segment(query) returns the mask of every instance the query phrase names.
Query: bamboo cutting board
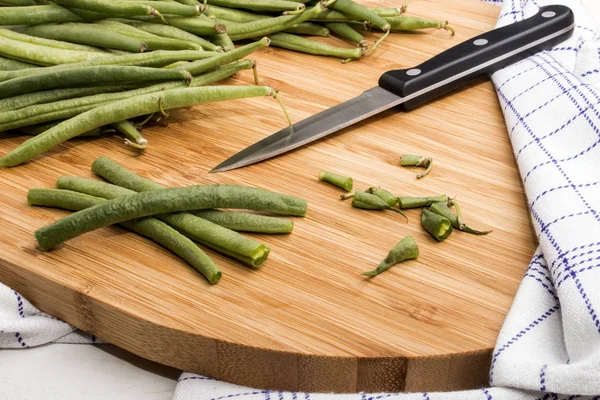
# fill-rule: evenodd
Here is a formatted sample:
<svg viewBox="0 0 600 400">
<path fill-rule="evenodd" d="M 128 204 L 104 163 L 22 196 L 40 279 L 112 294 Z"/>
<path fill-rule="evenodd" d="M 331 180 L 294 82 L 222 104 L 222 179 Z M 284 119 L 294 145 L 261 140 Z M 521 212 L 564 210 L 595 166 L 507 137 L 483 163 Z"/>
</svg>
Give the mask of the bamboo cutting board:
<svg viewBox="0 0 600 400">
<path fill-rule="evenodd" d="M 499 106 L 490 82 L 481 82 L 409 113 L 388 112 L 319 142 L 270 161 L 226 173 L 208 174 L 210 169 L 229 156 L 286 125 L 276 102 L 270 97 L 227 102 L 171 112 L 168 127 L 154 127 L 143 131 L 151 146 L 143 154 L 123 146 L 117 138 L 76 139 L 23 166 L 0 170 L 0 281 L 17 290 L 44 311 L 105 340 L 151 360 L 239 384 L 283 390 L 352 392 L 359 391 L 428 391 L 472 388 L 486 384 L 491 351 L 535 246 L 526 203 Z M 224 273 L 220 283 L 212 287 L 188 265 L 150 241 L 118 228 L 105 228 L 79 237 L 47 253 L 37 249 L 32 231 L 65 215 L 66 211 L 29 207 L 25 201 L 28 188 L 53 187 L 60 174 L 91 177 L 91 162 L 104 154 L 139 174 L 169 186 L 214 183 L 250 185 L 302 197 L 309 201 L 308 216 L 296 220 L 293 234 L 280 236 L 252 235 L 270 246 L 272 254 L 261 270 L 254 271 L 207 250 Z M 473 0 L 412 0 L 409 14 L 449 20 L 458 32 L 454 38 L 444 31 L 391 36 L 374 55 L 342 66 L 339 61 L 268 48 L 251 56 L 258 61 L 262 82 L 280 90 L 292 118 L 296 121 L 351 98 L 374 85 L 385 70 L 412 66 L 460 42 L 494 27 L 499 8 Z M 476 227 L 495 230 L 485 238 L 456 232 L 442 244 L 434 241 L 420 227 L 418 211 L 408 211 L 409 223 L 395 213 L 360 211 L 337 199 L 341 191 L 315 179 L 322 168 L 353 176 L 358 189 L 377 184 L 399 195 L 458 195 L 467 221 Z M 373 279 L 366 280 L 359 273 L 374 268 L 400 239 L 410 234 L 418 241 L 422 255 Z M 435 161 L 431 175 L 416 181 L 416 170 L 398 167 L 398 156 L 404 153 L 431 155 Z M 0 141 L 2 155 L 23 141 L 25 137 L 3 135 Z M 225 84 L 250 84 L 253 75 L 247 70 Z M 390 0 L 377 5 L 399 5 Z"/>
</svg>

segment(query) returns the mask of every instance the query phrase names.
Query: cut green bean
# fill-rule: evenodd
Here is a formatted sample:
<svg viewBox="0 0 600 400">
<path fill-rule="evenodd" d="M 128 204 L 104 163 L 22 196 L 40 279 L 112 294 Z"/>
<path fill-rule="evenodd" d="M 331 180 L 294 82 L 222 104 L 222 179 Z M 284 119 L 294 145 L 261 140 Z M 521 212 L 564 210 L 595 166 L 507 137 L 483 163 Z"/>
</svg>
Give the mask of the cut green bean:
<svg viewBox="0 0 600 400">
<path fill-rule="evenodd" d="M 328 29 L 336 34 L 342 38 L 353 42 L 362 47 L 367 47 L 367 43 L 363 36 L 346 23 L 340 22 L 331 22 L 329 23 L 325 23 L 325 25 Z"/>
<path fill-rule="evenodd" d="M 175 70 L 184 70 L 189 72 L 194 76 L 240 59 L 250 54 L 258 49 L 269 45 L 271 41 L 267 38 L 262 38 L 262 39 L 219 55 L 208 59 L 195 61 L 188 64 L 172 68 Z"/>
<path fill-rule="evenodd" d="M 373 194 L 375 195 L 384 201 L 390 206 L 392 207 L 398 204 L 398 198 L 390 192 L 386 190 L 379 187 L 371 187 L 367 189 L 367 193 Z"/>
<path fill-rule="evenodd" d="M 416 208 L 427 207 L 431 205 L 436 202 L 448 202 L 448 196 L 444 194 L 439 196 L 422 197 L 418 197 L 404 196 L 398 197 L 398 204 L 401 209 L 407 209 Z"/>
<path fill-rule="evenodd" d="M 262 12 L 278 12 L 302 10 L 305 7 L 303 3 L 284 0 L 209 0 L 208 2 L 209 6 L 214 5 L 231 8 L 238 8 Z"/>
<path fill-rule="evenodd" d="M 54 3 L 70 8 L 75 8 L 95 12 L 111 14 L 121 16 L 153 15 L 162 17 L 158 11 L 152 7 L 145 5 L 126 2 L 111 2 L 100 0 L 53 0 Z"/>
<path fill-rule="evenodd" d="M 457 228 L 462 231 L 472 234 L 481 235 L 486 235 L 492 232 L 492 230 L 484 231 L 477 230 L 468 226 L 464 222 L 462 218 L 462 213 L 457 201 L 453 199 L 448 202 L 448 203 L 454 206 L 456 210 L 456 220 Z"/>
<path fill-rule="evenodd" d="M 135 220 L 123 221 L 119 225 L 151 239 L 176 254 L 197 270 L 212 284 L 216 284 L 221 279 L 221 273 L 211 259 L 197 246 L 189 239 L 165 223 L 150 217 Z M 68 190 L 56 189 L 29 189 L 27 198 L 30 205 L 60 208 L 75 211 L 82 210 L 106 202 L 106 199 Z"/>
<path fill-rule="evenodd" d="M 204 49 L 210 51 L 223 51 L 220 47 L 203 38 L 173 26 L 167 25 L 147 23 L 143 22 L 126 20 L 125 23 L 139 29 L 159 36 L 193 42 L 199 45 Z"/>
<path fill-rule="evenodd" d="M 0 158 L 0 168 L 19 165 L 69 139 L 89 130 L 115 122 L 157 112 L 162 109 L 180 108 L 202 103 L 260 96 L 272 95 L 273 91 L 270 87 L 260 86 L 240 87 L 213 86 L 169 90 L 159 93 L 152 93 L 114 102 L 100 106 L 76 116 L 37 136 L 26 141 L 16 148 Z"/>
<path fill-rule="evenodd" d="M 416 259 L 419 255 L 419 248 L 412 236 L 407 236 L 396 244 L 375 270 L 364 272 L 361 275 L 372 277 L 381 274 L 397 264 L 407 260 Z"/>
<path fill-rule="evenodd" d="M 231 208 L 250 209 L 290 215 L 304 216 L 306 212 L 306 201 L 285 195 L 256 188 L 226 185 L 199 185 L 187 187 L 170 188 L 139 193 L 132 195 L 118 197 L 107 202 L 72 214 L 35 231 L 35 236 L 41 249 L 48 250 L 67 240 L 96 229 L 131 219 L 159 214 L 201 209 L 224 208 Z"/>
<path fill-rule="evenodd" d="M 12 71 L 38 68 L 38 66 L 24 62 L 14 60 L 7 58 L 0 57 L 0 71 Z"/>
<path fill-rule="evenodd" d="M 189 72 L 172 69 L 159 69 L 144 67 L 118 66 L 90 66 L 75 68 L 63 69 L 9 80 L 0 83 L 0 99 L 37 91 L 65 87 L 94 84 L 108 84 L 178 80 L 191 82 L 192 77 Z"/>
<path fill-rule="evenodd" d="M 324 43 L 315 41 L 295 35 L 280 32 L 269 36 L 272 45 L 278 47 L 310 54 L 322 55 L 341 58 L 346 61 L 362 57 L 365 53 L 365 48 L 361 47 L 349 48 L 337 47 Z"/>
<path fill-rule="evenodd" d="M 417 175 L 417 179 L 423 178 L 425 176 L 429 173 L 432 167 L 433 163 L 433 159 L 430 157 L 425 157 L 418 155 L 405 154 L 400 157 L 400 166 L 413 166 L 426 168 L 424 172 Z"/>
<path fill-rule="evenodd" d="M 49 23 L 54 23 L 80 21 L 80 17 L 72 12 L 64 8 L 57 5 L 40 5 L 38 6 L 31 6 L 26 8 L 22 7 L 3 7 L 0 13 L 0 25 L 35 25 Z"/>
<path fill-rule="evenodd" d="M 38 65 L 46 66 L 49 65 L 74 63 L 93 59 L 106 56 L 106 54 L 86 51 L 78 51 L 54 48 L 20 41 L 0 36 L 0 54 L 12 59 L 16 59 Z"/>
<path fill-rule="evenodd" d="M 228 229 L 240 232 L 247 232 L 273 234 L 280 234 L 293 232 L 293 221 L 281 218 L 241 212 L 229 212 L 218 210 L 203 210 L 201 211 L 193 211 L 192 214 Z"/>
<path fill-rule="evenodd" d="M 441 242 L 447 238 L 452 232 L 452 225 L 450 221 L 446 218 L 440 215 L 428 210 L 427 208 L 422 208 L 421 219 L 421 223 L 425 230 L 431 234 L 436 240 Z"/>
<path fill-rule="evenodd" d="M 102 53 L 107 53 L 103 50 L 102 49 L 90 46 L 76 44 L 68 42 L 54 40 L 37 37 L 24 34 L 8 29 L 0 28 L 0 35 L 11 39 L 34 44 L 62 49 L 80 51 L 88 51 Z"/>
<path fill-rule="evenodd" d="M 58 40 L 106 48 L 129 51 L 130 52 L 145 52 L 148 48 L 147 44 L 142 40 L 121 34 L 94 24 L 78 23 L 77 22 L 54 25 L 40 25 L 23 28 L 21 31 L 25 34 L 49 39 Z"/>
<path fill-rule="evenodd" d="M 370 210 L 390 210 L 401 214 L 407 221 L 408 219 L 404 213 L 399 209 L 393 207 L 389 205 L 383 200 L 377 196 L 366 192 L 367 191 L 356 191 L 352 199 L 352 206 L 358 208 Z"/>
<path fill-rule="evenodd" d="M 326 182 L 343 189 L 350 193 L 353 187 L 353 178 L 345 176 L 331 172 L 325 171 L 321 171 L 319 174 L 319 180 Z"/>
<path fill-rule="evenodd" d="M 172 226 L 192 239 L 197 241 L 245 264 L 257 269 L 268 257 L 270 250 L 267 246 L 256 241 L 245 237 L 235 232 L 186 212 L 156 215 L 156 218 L 160 219 Z M 57 182 L 57 187 L 84 193 L 95 196 L 112 199 L 137 193 L 127 188 L 99 181 L 81 178 L 62 176 Z M 157 188 L 164 189 L 159 184 Z"/>
<path fill-rule="evenodd" d="M 402 15 L 401 16 L 391 17 L 384 18 L 389 22 L 392 31 L 407 31 L 431 28 L 449 30 L 453 36 L 455 33 L 454 29 L 448 25 L 448 21 L 441 21 L 426 19 L 417 17 Z"/>
</svg>

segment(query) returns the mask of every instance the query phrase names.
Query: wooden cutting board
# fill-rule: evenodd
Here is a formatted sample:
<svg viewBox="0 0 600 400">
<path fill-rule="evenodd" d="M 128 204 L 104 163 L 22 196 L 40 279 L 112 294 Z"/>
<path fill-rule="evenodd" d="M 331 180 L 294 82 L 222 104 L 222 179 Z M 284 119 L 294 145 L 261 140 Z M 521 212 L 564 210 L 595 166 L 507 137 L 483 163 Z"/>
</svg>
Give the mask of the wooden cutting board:
<svg viewBox="0 0 600 400">
<path fill-rule="evenodd" d="M 208 174 L 210 169 L 229 156 L 286 125 L 276 100 L 263 98 L 218 103 L 171 112 L 168 127 L 155 127 L 143 131 L 151 146 L 143 154 L 123 146 L 119 138 L 75 139 L 23 166 L 0 170 L 0 280 L 18 291 L 44 311 L 98 337 L 148 359 L 234 383 L 283 390 L 353 392 L 358 391 L 428 391 L 472 388 L 486 384 L 491 351 L 535 246 L 524 194 L 497 99 L 490 82 L 482 82 L 409 113 L 388 112 L 312 145 L 267 162 L 226 173 Z M 68 214 L 64 211 L 31 207 L 25 202 L 28 188 L 53 186 L 61 174 L 89 177 L 92 160 L 105 154 L 133 171 L 169 186 L 214 183 L 250 185 L 303 197 L 309 201 L 308 216 L 296 220 L 293 234 L 279 236 L 251 235 L 272 247 L 271 257 L 257 272 L 207 250 L 224 273 L 220 283 L 212 287 L 187 264 L 148 240 L 118 228 L 104 228 L 72 240 L 48 253 L 37 250 L 32 231 Z M 390 69 L 413 66 L 457 43 L 493 28 L 500 8 L 474 0 L 412 0 L 409 14 L 450 20 L 458 33 L 452 38 L 447 31 L 392 35 L 375 54 L 344 66 L 337 60 L 266 48 L 251 56 L 258 61 L 262 82 L 279 89 L 292 117 L 296 121 L 351 98 L 376 84 L 379 75 Z M 396 213 L 360 211 L 337 199 L 341 191 L 315 179 L 322 168 L 354 176 L 356 189 L 378 184 L 399 195 L 457 195 L 467 221 L 476 227 L 495 230 L 484 238 L 457 232 L 443 243 L 437 243 L 421 229 L 418 211 L 408 211 L 408 224 Z M 412 235 L 420 245 L 420 258 L 400 265 L 370 281 L 359 274 L 376 266 L 402 237 Z M 415 180 L 416 170 L 398 167 L 398 157 L 405 152 L 433 156 L 434 170 L 423 180 Z M 26 138 L 4 134 L 0 140 L 2 155 Z M 253 79 L 247 70 L 225 84 L 249 84 Z M 378 6 L 393 6 L 401 2 L 377 1 Z"/>
</svg>

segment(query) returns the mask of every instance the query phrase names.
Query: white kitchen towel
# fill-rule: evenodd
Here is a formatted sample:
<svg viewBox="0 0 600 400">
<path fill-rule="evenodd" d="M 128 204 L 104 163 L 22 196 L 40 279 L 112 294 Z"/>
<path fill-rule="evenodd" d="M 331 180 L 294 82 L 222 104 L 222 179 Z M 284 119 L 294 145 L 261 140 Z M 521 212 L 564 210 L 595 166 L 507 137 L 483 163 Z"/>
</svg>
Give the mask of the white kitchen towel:
<svg viewBox="0 0 600 400">
<path fill-rule="evenodd" d="M 600 264 L 600 24 L 600 0 L 504 0 L 497 25 L 505 25 L 533 15 L 540 5 L 562 3 L 575 11 L 577 27 L 572 38 L 556 47 L 495 73 L 493 79 L 526 192 L 531 215 L 540 245 L 526 272 L 512 307 L 501 330 L 493 355 L 490 377 L 491 387 L 470 391 L 446 393 L 389 393 L 336 395 L 282 392 L 247 388 L 188 373 L 179 377 L 174 400 L 368 400 L 385 399 L 456 400 L 460 399 L 505 400 L 543 400 L 600 399 Z M 71 327 L 39 312 L 12 290 L 0 285 L 0 347 L 29 347 L 56 340 L 73 340 Z M 79 341 L 92 341 L 91 337 L 81 337 Z"/>
</svg>

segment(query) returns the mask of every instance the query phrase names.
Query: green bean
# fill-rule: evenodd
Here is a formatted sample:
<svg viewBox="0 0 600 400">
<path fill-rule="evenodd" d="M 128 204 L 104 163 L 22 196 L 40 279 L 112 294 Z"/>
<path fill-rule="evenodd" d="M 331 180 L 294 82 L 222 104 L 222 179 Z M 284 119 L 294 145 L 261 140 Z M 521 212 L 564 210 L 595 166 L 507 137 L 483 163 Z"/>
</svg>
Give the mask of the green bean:
<svg viewBox="0 0 600 400">
<path fill-rule="evenodd" d="M 192 42 L 176 39 L 161 37 L 117 21 L 107 20 L 101 20 L 94 23 L 105 26 L 109 29 L 119 34 L 139 39 L 147 45 L 148 50 L 187 50 L 189 49 L 200 50 L 203 48 L 194 42 Z"/>
<path fill-rule="evenodd" d="M 399 203 L 398 202 L 398 198 L 388 191 L 379 187 L 371 187 L 367 189 L 367 193 L 373 194 L 375 195 L 384 201 L 390 206 L 394 206 Z"/>
<path fill-rule="evenodd" d="M 346 13 L 342 13 L 338 11 L 332 10 L 327 10 L 322 13 L 313 19 L 317 21 L 326 21 L 339 22 L 358 21 L 366 19 L 360 16 L 359 16 Z M 405 6 L 398 8 L 381 8 L 369 7 L 368 10 L 381 17 L 385 18 L 398 16 L 405 11 Z"/>
<path fill-rule="evenodd" d="M 126 2 L 111 2 L 100 0 L 52 0 L 57 4 L 71 8 L 71 7 L 94 12 L 104 13 L 122 16 L 151 15 L 156 15 L 161 16 L 157 10 L 149 6 L 141 4 L 133 4 Z"/>
<path fill-rule="evenodd" d="M 327 27 L 317 24 L 309 22 L 303 22 L 296 24 L 285 29 L 284 32 L 288 33 L 306 35 L 325 37 L 329 37 L 331 33 Z"/>
<path fill-rule="evenodd" d="M 229 77 L 242 70 L 247 69 L 256 69 L 256 62 L 251 60 L 242 60 L 226 65 L 222 66 L 215 70 L 195 77 L 192 83 L 191 87 L 198 87 L 224 79 Z"/>
<path fill-rule="evenodd" d="M 201 36 L 211 35 L 228 32 L 226 26 L 216 23 L 209 19 L 186 17 L 168 17 L 167 22 L 171 25 L 188 32 Z"/>
<path fill-rule="evenodd" d="M 145 87 L 116 93 L 104 93 L 35 105 L 15 110 L 0 112 L 0 131 L 18 128 L 28 125 L 38 124 L 59 119 L 65 119 L 70 118 L 104 104 L 129 98 L 145 94 L 159 92 L 165 90 L 186 87 L 186 83 L 178 81 L 166 82 Z"/>
<path fill-rule="evenodd" d="M 66 23 L 57 25 L 40 25 L 23 28 L 22 31 L 26 34 L 45 38 L 95 46 L 104 48 L 108 48 L 128 51 L 133 52 L 144 52 L 148 47 L 145 42 L 137 38 L 133 38 L 92 24 L 80 23 Z"/>
<path fill-rule="evenodd" d="M 404 218 L 408 220 L 406 216 L 402 211 L 391 206 L 385 201 L 377 196 L 373 194 L 368 193 L 365 191 L 356 191 L 352 199 L 352 206 L 358 208 L 370 210 L 390 210 L 401 214 Z"/>
<path fill-rule="evenodd" d="M 221 273 L 209 257 L 189 239 L 165 223 L 153 218 L 148 217 L 134 220 L 124 221 L 118 224 L 134 232 L 151 239 L 160 244 L 180 257 L 197 270 L 212 284 L 216 284 L 221 279 Z M 28 194 L 28 201 L 30 205 L 54 207 L 75 211 L 86 209 L 106 202 L 106 199 L 72 191 L 59 189 L 29 189 Z"/>
<path fill-rule="evenodd" d="M 53 127 L 63 121 L 54 121 L 50 123 L 41 124 L 24 127 L 19 128 L 17 131 L 28 135 L 35 136 L 40 134 Z M 100 127 L 92 130 L 79 135 L 79 137 L 94 137 L 103 136 L 106 134 L 116 131 L 112 128 Z"/>
<path fill-rule="evenodd" d="M 432 167 L 433 163 L 433 159 L 430 157 L 425 157 L 417 155 L 405 154 L 400 157 L 400 166 L 413 166 L 426 168 L 424 172 L 417 175 L 417 179 L 423 178 L 425 176 L 429 173 Z"/>
<path fill-rule="evenodd" d="M 207 9 L 205 13 L 212 17 L 238 23 L 249 22 L 255 21 L 267 18 L 271 18 L 270 16 L 260 15 L 253 13 L 236 9 L 221 7 L 210 4 Z"/>
<path fill-rule="evenodd" d="M 106 83 L 116 83 L 151 82 L 173 80 L 184 80 L 191 82 L 192 76 L 186 71 L 181 71 L 173 69 L 160 69 L 144 67 L 118 66 L 91 66 L 65 69 L 12 79 L 0 83 L 0 98 L 12 97 L 20 94 L 62 87 L 71 87 L 80 85 Z"/>
<path fill-rule="evenodd" d="M 357 43 L 358 46 L 363 47 L 367 47 L 367 43 L 363 36 L 346 23 L 340 22 L 329 22 L 324 25 L 331 31 L 335 33 L 344 39 Z"/>
<path fill-rule="evenodd" d="M 407 236 L 395 245 L 385 258 L 374 271 L 363 272 L 362 275 L 372 277 L 380 274 L 391 268 L 393 266 L 407 260 L 416 259 L 419 255 L 419 248 L 412 236 Z"/>
<path fill-rule="evenodd" d="M 118 132 L 122 133 L 125 137 L 125 144 L 138 149 L 143 150 L 147 148 L 148 141 L 144 138 L 133 124 L 127 120 L 116 122 L 111 124 Z"/>
<path fill-rule="evenodd" d="M 227 52 L 232 50 L 235 49 L 235 45 L 228 34 L 226 33 L 220 33 L 222 34 L 211 35 L 206 38 L 215 45 L 221 47 L 223 51 Z"/>
<path fill-rule="evenodd" d="M 294 25 L 308 20 L 322 12 L 331 3 L 337 0 L 329 0 L 326 2 L 321 2 L 299 14 L 287 15 L 261 20 L 253 21 L 242 24 L 238 24 L 228 27 L 228 34 L 233 41 L 244 39 L 254 38 L 269 35 L 278 32 Z"/>
<path fill-rule="evenodd" d="M 423 207 L 427 207 L 431 205 L 436 202 L 448 202 L 448 196 L 444 194 L 443 195 L 427 197 L 416 197 L 404 196 L 398 197 L 398 204 L 401 209 L 419 208 Z"/>
<path fill-rule="evenodd" d="M 139 29 L 159 36 L 193 42 L 199 45 L 204 49 L 210 51 L 221 51 L 222 49 L 204 38 L 199 37 L 184 30 L 168 25 L 155 24 L 135 21 L 130 21 L 128 20 L 123 22 L 138 29 Z"/>
<path fill-rule="evenodd" d="M 48 47 L 20 41 L 0 36 L 0 54 L 10 58 L 28 62 L 33 64 L 42 65 L 49 65 L 71 63 L 90 60 L 92 59 L 106 56 L 105 54 L 96 52 L 68 50 Z"/>
<path fill-rule="evenodd" d="M 319 180 L 326 182 L 343 189 L 348 192 L 352 190 L 353 184 L 353 178 L 345 176 L 331 172 L 325 171 L 320 171 L 319 176 Z"/>
<path fill-rule="evenodd" d="M 171 1 L 127 1 L 126 4 L 140 4 L 145 5 L 151 7 L 155 9 L 162 14 L 168 15 L 187 16 L 191 17 L 200 15 L 202 6 L 198 5 L 186 5 Z M 115 1 L 116 4 L 119 1 Z"/>
<path fill-rule="evenodd" d="M 218 210 L 203 210 L 201 211 L 193 211 L 192 214 L 228 229 L 236 231 L 273 234 L 288 233 L 292 232 L 293 228 L 293 222 L 289 220 L 275 217 L 239 212 L 229 212 Z"/>
<path fill-rule="evenodd" d="M 3 3 L 12 6 L 34 6 L 39 5 L 33 0 L 3 0 Z"/>
<path fill-rule="evenodd" d="M 132 52 L 122 51 L 124 50 L 110 49 L 106 48 L 105 50 L 110 53 L 114 55 L 130 55 L 131 53 Z"/>
<path fill-rule="evenodd" d="M 447 238 L 452 232 L 452 227 L 451 223 L 448 219 L 429 210 L 425 208 L 422 208 L 421 223 L 425 230 L 430 233 L 432 237 L 441 242 Z"/>
<path fill-rule="evenodd" d="M 29 69 L 33 69 L 38 68 L 38 66 L 24 62 L 14 60 L 6 58 L 0 57 L 0 71 L 11 71 Z"/>
<path fill-rule="evenodd" d="M 53 40 L 41 38 L 24 34 L 22 34 L 12 30 L 0 28 L 0 36 L 8 37 L 8 38 L 34 44 L 51 47 L 59 48 L 68 50 L 83 51 L 89 51 L 101 53 L 107 53 L 103 50 L 95 47 L 75 44 L 67 42 Z"/>
<path fill-rule="evenodd" d="M 221 253 L 238 260 L 257 269 L 268 257 L 270 250 L 267 246 L 220 226 L 186 212 L 156 215 L 156 218 L 160 219 L 172 226 L 192 239 L 212 248 Z M 88 179 L 63 176 L 57 182 L 57 188 L 73 190 L 95 196 L 112 199 L 137 193 L 127 188 L 103 182 Z M 158 189 L 163 190 L 162 186 L 158 184 Z M 133 174 L 137 179 L 139 177 Z"/>
<path fill-rule="evenodd" d="M 189 5 L 201 5 L 201 3 L 196 0 L 175 0 L 179 3 Z"/>
<path fill-rule="evenodd" d="M 195 61 L 185 65 L 172 68 L 175 70 L 182 70 L 187 71 L 194 76 L 218 67 L 240 59 L 250 54 L 258 49 L 269 45 L 271 41 L 267 38 L 263 38 L 257 41 L 211 58 L 209 59 Z"/>
<path fill-rule="evenodd" d="M 273 46 L 274 46 L 301 52 L 310 54 L 323 55 L 342 58 L 346 61 L 349 60 L 359 58 L 365 53 L 365 47 L 345 48 L 332 46 L 328 44 L 316 41 L 290 34 L 281 32 L 274 34 L 268 36 Z"/>
<path fill-rule="evenodd" d="M 297 198 L 256 188 L 226 185 L 199 185 L 195 186 L 170 188 L 139 193 L 132 195 L 118 197 L 96 206 L 74 213 L 35 231 L 35 236 L 41 249 L 48 250 L 67 240 L 96 229 L 131 219 L 160 214 L 202 209 L 210 209 L 219 207 L 249 209 L 292 215 L 304 216 L 306 212 L 306 201 Z"/>
<path fill-rule="evenodd" d="M 18 165 L 38 155 L 71 138 L 95 128 L 119 121 L 153 113 L 163 109 L 179 108 L 202 103 L 251 97 L 272 95 L 273 91 L 270 87 L 258 86 L 242 87 L 213 86 L 169 90 L 159 93 L 153 93 L 134 97 L 99 106 L 74 117 L 39 135 L 26 141 L 16 148 L 0 158 L 0 168 Z"/>
<path fill-rule="evenodd" d="M 381 17 L 366 7 L 358 4 L 351 0 L 336 0 L 331 7 L 336 10 L 342 13 L 354 16 L 361 20 L 369 21 L 369 23 L 380 28 L 381 30 L 385 31 L 389 31 L 391 27 L 390 23 L 385 19 Z"/>
<path fill-rule="evenodd" d="M 33 25 L 49 23 L 80 21 L 80 17 L 68 10 L 57 5 L 41 5 L 39 6 L 31 6 L 26 8 L 22 7 L 3 7 L 0 13 L 0 25 Z"/>
<path fill-rule="evenodd" d="M 210 0 L 209 5 L 214 5 L 231 8 L 240 8 L 255 11 L 272 12 L 295 11 L 304 9 L 304 4 L 299 2 L 283 0 Z"/>
<path fill-rule="evenodd" d="M 92 95 L 102 93 L 107 93 L 127 90 L 128 86 L 122 85 L 120 86 L 117 85 L 113 86 L 100 86 L 76 88 L 58 89 L 25 94 L 4 99 L 0 99 L 0 109 L 4 112 L 18 109 L 37 104 L 42 104 L 50 102 Z"/>
<path fill-rule="evenodd" d="M 408 16 L 403 15 L 395 17 L 389 17 L 385 18 L 390 25 L 392 31 L 407 31 L 414 30 L 431 28 L 449 30 L 453 36 L 455 33 L 454 29 L 448 25 L 448 21 L 441 21 L 426 19 L 418 17 Z"/>
</svg>

